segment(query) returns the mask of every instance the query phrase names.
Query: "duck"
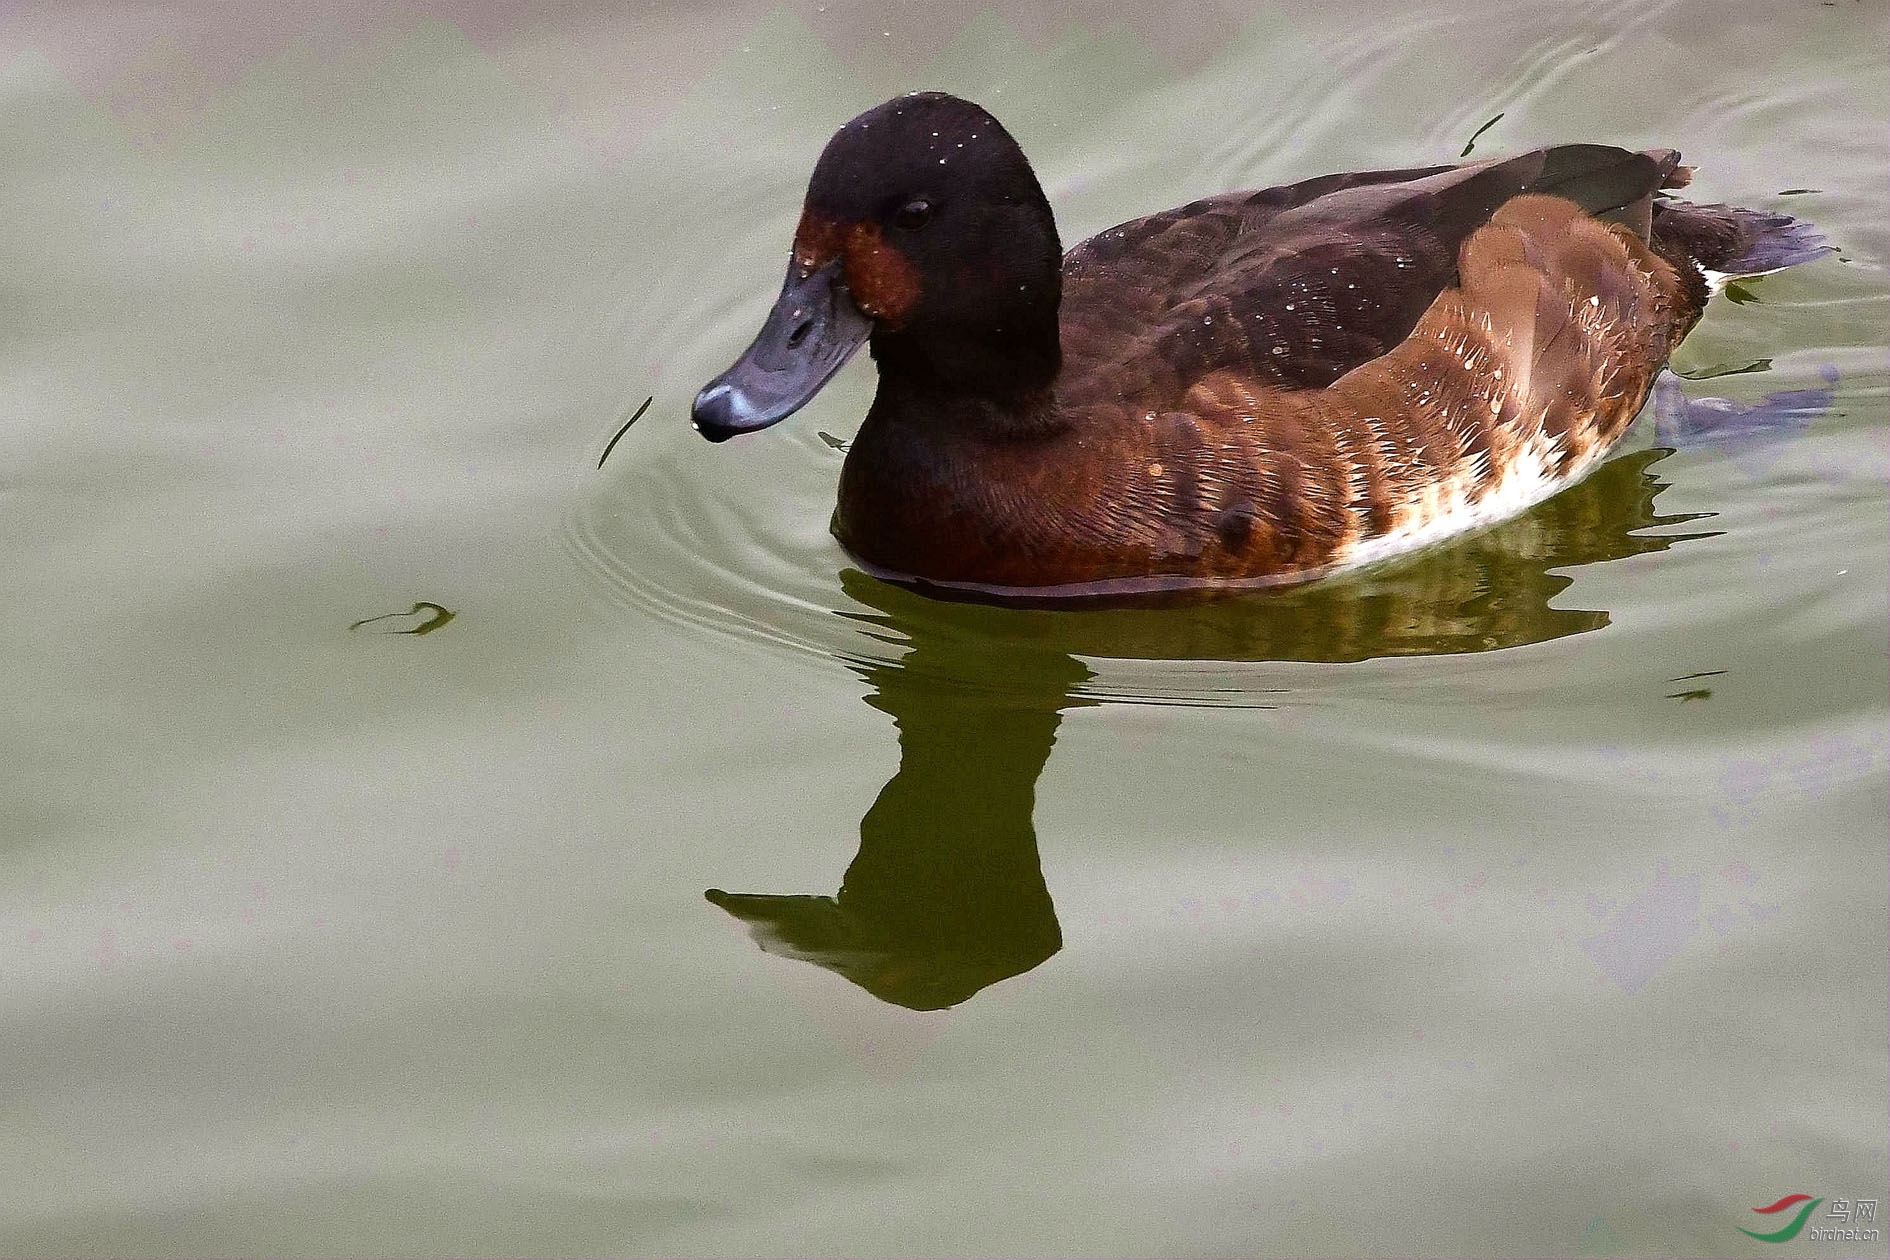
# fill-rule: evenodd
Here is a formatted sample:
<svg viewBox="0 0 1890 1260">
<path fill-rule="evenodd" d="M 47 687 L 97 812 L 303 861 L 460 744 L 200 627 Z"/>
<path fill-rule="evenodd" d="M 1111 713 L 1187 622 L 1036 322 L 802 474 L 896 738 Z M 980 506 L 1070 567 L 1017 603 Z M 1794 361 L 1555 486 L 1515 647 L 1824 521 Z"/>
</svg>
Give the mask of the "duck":
<svg viewBox="0 0 1890 1260">
<path fill-rule="evenodd" d="M 840 126 L 815 162 L 779 295 L 752 345 L 693 399 L 693 428 L 715 443 L 768 428 L 802 408 L 865 344 L 878 370 L 877 392 L 844 457 L 831 531 L 869 574 L 943 595 L 1048 600 L 1234 590 L 1306 581 L 1384 561 L 1518 514 L 1590 472 L 1627 433 L 1667 360 L 1726 276 L 1768 273 L 1829 252 L 1811 225 L 1784 215 L 1674 199 L 1693 173 L 1676 151 L 1568 143 L 1486 160 L 1328 175 L 1262 190 L 1218 194 L 1109 228 L 1064 252 L 1050 202 L 1020 146 L 988 110 L 943 92 L 897 96 Z"/>
</svg>

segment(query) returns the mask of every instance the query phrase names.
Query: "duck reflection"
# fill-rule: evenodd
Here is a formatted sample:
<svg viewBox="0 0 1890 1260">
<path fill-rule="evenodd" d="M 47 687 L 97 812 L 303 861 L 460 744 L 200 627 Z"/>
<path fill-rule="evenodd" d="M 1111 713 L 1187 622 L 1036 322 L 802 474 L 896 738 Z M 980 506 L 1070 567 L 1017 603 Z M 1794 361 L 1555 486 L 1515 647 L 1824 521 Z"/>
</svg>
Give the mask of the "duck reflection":
<svg viewBox="0 0 1890 1260">
<path fill-rule="evenodd" d="M 1518 520 L 1376 574 L 1180 608 L 1054 611 L 944 602 L 849 571 L 841 575 L 846 595 L 873 611 L 852 614 L 876 640 L 908 646 L 903 658 L 854 663 L 871 690 L 867 702 L 892 717 L 900 733 L 901 765 L 860 822 L 860 847 L 835 897 L 707 892 L 708 899 L 747 924 L 761 949 L 826 967 L 885 1001 L 916 1010 L 939 1010 L 1042 963 L 1061 947 L 1060 929 L 1041 868 L 1033 819 L 1035 788 L 1065 710 L 1101 702 L 1083 688 L 1094 676 L 1079 658 L 1343 662 L 1383 656 L 1485 652 L 1583 633 L 1608 624 L 1606 611 L 1553 608 L 1549 602 L 1572 582 L 1563 568 L 1658 551 L 1705 533 L 1643 532 L 1696 518 L 1655 513 L 1654 501 L 1665 486 L 1650 470 L 1664 449 L 1624 455 Z"/>
<path fill-rule="evenodd" d="M 975 644 L 946 637 L 921 637 L 903 660 L 856 667 L 873 689 L 867 702 L 892 716 L 900 735 L 901 765 L 860 822 L 860 846 L 835 897 L 755 895 L 709 891 L 708 899 L 748 923 L 762 949 L 828 967 L 883 1000 L 920 1011 L 953 1006 L 992 983 L 1033 968 L 1061 948 L 1061 933 L 1041 870 L 1033 821 L 1035 789 L 1065 708 L 1089 702 L 1072 695 L 1091 673 L 1068 654 L 1048 647 L 1006 654 L 1003 679 L 986 688 L 963 683 L 980 664 Z"/>
</svg>

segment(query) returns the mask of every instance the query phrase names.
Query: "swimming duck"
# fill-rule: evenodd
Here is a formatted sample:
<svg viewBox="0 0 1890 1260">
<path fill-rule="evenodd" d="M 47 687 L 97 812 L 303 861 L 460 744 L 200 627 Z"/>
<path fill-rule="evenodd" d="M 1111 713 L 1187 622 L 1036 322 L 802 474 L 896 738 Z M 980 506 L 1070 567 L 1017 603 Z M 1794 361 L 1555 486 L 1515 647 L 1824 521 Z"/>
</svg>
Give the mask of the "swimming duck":
<svg viewBox="0 0 1890 1260">
<path fill-rule="evenodd" d="M 864 343 L 878 365 L 878 393 L 843 463 L 833 529 L 842 545 L 877 576 L 954 591 L 1046 598 L 1285 583 L 1373 562 L 1515 514 L 1584 475 L 1625 434 L 1672 349 L 1701 317 L 1710 273 L 1757 274 L 1827 252 L 1808 226 L 1783 216 L 1667 198 L 1691 173 L 1675 153 L 1575 143 L 1479 162 L 1325 176 L 1263 191 L 1226 193 L 1113 227 L 1063 253 L 1050 205 L 1020 146 L 984 108 L 941 92 L 891 99 L 841 127 L 816 162 L 780 295 L 754 344 L 694 399 L 694 427 L 713 442 L 775 424 L 806 403 Z"/>
</svg>

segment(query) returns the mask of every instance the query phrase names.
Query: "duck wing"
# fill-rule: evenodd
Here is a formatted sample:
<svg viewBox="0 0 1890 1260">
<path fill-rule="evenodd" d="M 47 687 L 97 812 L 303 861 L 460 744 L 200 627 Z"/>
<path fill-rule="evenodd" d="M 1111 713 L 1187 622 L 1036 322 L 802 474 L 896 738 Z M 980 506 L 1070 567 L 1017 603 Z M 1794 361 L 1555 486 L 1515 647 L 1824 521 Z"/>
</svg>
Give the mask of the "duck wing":
<svg viewBox="0 0 1890 1260">
<path fill-rule="evenodd" d="M 1120 225 L 1075 246 L 1063 261 L 1062 335 L 1066 381 L 1087 398 L 1065 397 L 1065 403 L 1163 408 L 1174 406 L 1194 383 L 1215 372 L 1232 372 L 1263 389 L 1320 389 L 1402 342 L 1441 292 L 1457 284 L 1460 247 L 1506 202 L 1528 192 L 1566 197 L 1588 213 L 1643 224 L 1651 198 L 1675 167 L 1677 154 L 1644 154 L 1601 145 L 1564 145 L 1479 163 L 1334 175 L 1256 192 L 1226 194 Z"/>
</svg>

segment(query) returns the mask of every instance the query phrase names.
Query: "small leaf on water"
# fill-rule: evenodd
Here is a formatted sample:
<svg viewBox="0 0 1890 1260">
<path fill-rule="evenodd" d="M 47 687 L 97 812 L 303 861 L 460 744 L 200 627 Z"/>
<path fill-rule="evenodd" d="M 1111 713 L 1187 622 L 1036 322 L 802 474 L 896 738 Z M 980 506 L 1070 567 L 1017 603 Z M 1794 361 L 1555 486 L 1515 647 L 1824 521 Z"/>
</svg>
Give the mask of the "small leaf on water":
<svg viewBox="0 0 1890 1260">
<path fill-rule="evenodd" d="M 1468 156 L 1472 152 L 1476 140 L 1503 118 L 1505 114 L 1500 112 L 1487 121 L 1474 132 L 1460 153 L 1460 157 Z"/>
<path fill-rule="evenodd" d="M 1683 370 L 1675 369 L 1676 374 L 1684 379 L 1697 381 L 1729 376 L 1769 371 L 1773 362 L 1768 358 L 1763 358 L 1740 365 L 1732 364 L 1715 364 L 1691 370 Z"/>
<path fill-rule="evenodd" d="M 646 398 L 631 417 L 626 421 L 607 445 L 599 459 L 598 468 L 602 467 L 617 443 L 624 435 L 645 413 L 653 402 L 653 395 Z"/>
<path fill-rule="evenodd" d="M 1734 304 L 1742 305 L 1759 301 L 1758 296 L 1746 285 L 1739 283 L 1728 283 L 1722 293 Z"/>
<path fill-rule="evenodd" d="M 363 619 L 349 625 L 350 631 L 360 630 L 366 627 L 393 620 L 405 621 L 419 616 L 426 609 L 429 614 L 425 620 L 402 627 L 397 625 L 377 627 L 373 632 L 385 634 L 424 635 L 441 628 L 454 619 L 457 613 L 439 604 L 428 601 L 415 602 L 410 611 L 389 613 Z"/>
</svg>

